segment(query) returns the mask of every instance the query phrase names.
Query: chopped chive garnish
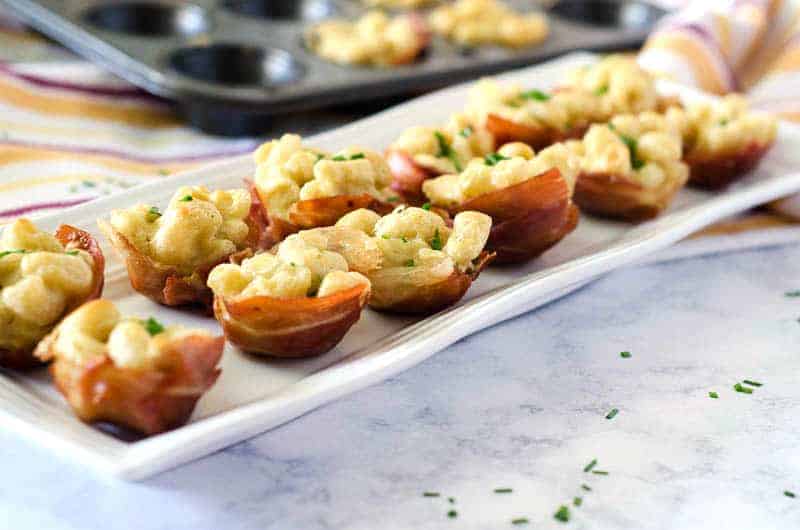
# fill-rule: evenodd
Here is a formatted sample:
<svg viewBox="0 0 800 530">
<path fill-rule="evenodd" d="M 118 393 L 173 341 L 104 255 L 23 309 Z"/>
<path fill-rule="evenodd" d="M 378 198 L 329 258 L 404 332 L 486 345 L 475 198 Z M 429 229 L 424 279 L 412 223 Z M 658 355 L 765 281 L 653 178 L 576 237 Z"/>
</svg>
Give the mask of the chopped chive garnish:
<svg viewBox="0 0 800 530">
<path fill-rule="evenodd" d="M 554 518 L 559 521 L 565 523 L 570 520 L 570 513 L 569 508 L 565 505 L 561 505 L 557 511 L 554 515 Z"/>
<path fill-rule="evenodd" d="M 718 122 L 719 126 L 726 126 L 729 122 L 730 121 L 726 118 L 723 118 Z"/>
<path fill-rule="evenodd" d="M 381 237 L 384 239 L 388 239 L 387 240 L 391 238 L 392 237 L 387 234 L 383 234 Z"/>
<path fill-rule="evenodd" d="M 436 130 L 434 133 L 438 143 L 439 151 L 436 156 L 441 157 L 448 158 L 451 162 L 458 173 L 463 169 L 457 155 L 442 133 Z"/>
<path fill-rule="evenodd" d="M 631 352 L 629 351 L 624 351 L 620 352 L 620 357 L 623 358 L 631 358 L 632 356 Z"/>
<path fill-rule="evenodd" d="M 437 228 L 436 230 L 433 238 L 431 241 L 431 248 L 434 250 L 440 250 L 444 247 L 443 246 L 439 230 Z"/>
<path fill-rule="evenodd" d="M 158 208 L 154 206 L 155 207 L 150 207 L 146 215 L 146 219 L 148 222 L 152 222 L 162 216 L 162 214 Z"/>
<path fill-rule="evenodd" d="M 408 243 L 408 240 L 406 236 L 401 236 L 400 238 L 403 243 Z"/>
<path fill-rule="evenodd" d="M 185 195 L 187 196 L 183 196 L 180 200 L 180 202 L 189 202 L 193 201 L 193 197 L 190 195 Z"/>
<path fill-rule="evenodd" d="M 795 290 L 793 291 L 789 291 L 785 293 L 784 293 L 786 297 L 800 297 L 800 290 Z"/>
<path fill-rule="evenodd" d="M 14 250 L 9 250 L 0 252 L 0 258 L 2 258 L 12 254 L 22 254 L 30 252 L 29 250 L 25 249 L 12 249 Z"/>
<path fill-rule="evenodd" d="M 455 510 L 451 510 L 447 512 L 448 519 L 449 518 L 455 518 L 458 516 L 458 512 Z"/>
<path fill-rule="evenodd" d="M 79 252 L 78 250 L 73 250 L 66 252 L 67 255 L 72 256 L 76 256 L 80 253 Z"/>
<path fill-rule="evenodd" d="M 597 459 L 593 459 L 590 463 L 586 465 L 583 469 L 584 472 L 589 472 L 596 466 L 598 462 Z"/>
<path fill-rule="evenodd" d="M 147 332 L 152 336 L 162 333 L 165 329 L 163 325 L 154 318 L 150 316 L 143 324 Z"/>
<path fill-rule="evenodd" d="M 529 519 L 522 517 L 524 518 L 518 518 L 512 519 L 511 524 L 514 525 L 525 525 L 529 523 Z"/>
<path fill-rule="evenodd" d="M 158 174 L 162 176 L 170 175 L 169 174 L 169 170 L 168 170 L 164 168 L 160 168 L 159 170 L 158 168 Z"/>
<path fill-rule="evenodd" d="M 592 470 L 592 472 L 593 474 L 605 476 L 609 474 L 607 471 L 601 470 Z"/>
<path fill-rule="evenodd" d="M 735 391 L 740 393 L 751 394 L 753 393 L 753 389 L 744 386 L 740 383 L 736 383 L 733 387 Z"/>
<path fill-rule="evenodd" d="M 413 259 L 410 259 L 406 261 L 405 264 L 406 267 L 414 267 L 415 265 L 415 263 Z"/>
<path fill-rule="evenodd" d="M 350 160 L 354 160 L 363 159 L 365 158 L 365 154 L 363 153 L 357 153 L 350 156 Z"/>
<path fill-rule="evenodd" d="M 585 484 L 582 484 L 581 487 L 583 490 L 588 492 L 593 490 L 587 485 Z"/>
<path fill-rule="evenodd" d="M 745 379 L 745 380 L 742 381 L 744 384 L 755 387 L 759 387 L 763 386 L 763 384 L 759 382 Z"/>
<path fill-rule="evenodd" d="M 546 101 L 550 99 L 550 95 L 540 90 L 536 89 L 532 89 L 522 93 L 521 96 L 524 99 L 529 99 L 539 101 Z"/>
<path fill-rule="evenodd" d="M 474 130 L 471 126 L 468 126 L 460 130 L 458 134 L 464 138 L 468 138 L 473 134 Z"/>
<path fill-rule="evenodd" d="M 81 183 L 86 187 L 96 187 L 96 183 L 91 181 L 86 180 Z"/>
<path fill-rule="evenodd" d="M 425 202 L 421 207 L 423 210 L 430 211 L 432 206 L 430 202 Z"/>
<path fill-rule="evenodd" d="M 493 489 L 494 493 L 501 494 L 512 493 L 514 489 L 510 488 L 502 487 L 504 488 L 497 488 Z"/>
<path fill-rule="evenodd" d="M 361 153 L 357 153 L 350 155 L 338 155 L 334 156 L 331 160 L 336 161 L 349 161 L 361 159 L 365 159 L 365 154 L 360 152 Z"/>
<path fill-rule="evenodd" d="M 438 497 L 441 495 L 437 492 L 433 492 L 427 491 L 423 493 L 423 497 Z"/>
<path fill-rule="evenodd" d="M 600 96 L 604 95 L 608 92 L 608 88 L 607 84 L 596 89 L 594 92 L 595 95 Z"/>
<path fill-rule="evenodd" d="M 582 501 L 583 501 L 581 497 L 577 497 L 576 495 L 573 500 L 573 505 L 577 507 L 579 507 L 582 505 Z"/>
<path fill-rule="evenodd" d="M 785 496 L 791 498 L 795 498 L 796 496 L 794 492 L 787 490 L 783 492 Z"/>
<path fill-rule="evenodd" d="M 605 418 L 609 420 L 614 418 L 618 413 L 620 411 L 616 408 L 614 408 L 610 410 L 605 417 Z"/>
<path fill-rule="evenodd" d="M 713 391 L 712 391 L 708 393 L 708 396 L 713 399 L 718 399 L 719 397 L 718 393 Z"/>
<path fill-rule="evenodd" d="M 390 197 L 386 200 L 389 202 L 396 202 L 400 200 L 400 198 L 396 196 L 392 196 L 394 197 Z"/>
<path fill-rule="evenodd" d="M 453 497 L 448 497 L 448 502 L 451 504 L 455 504 L 455 498 Z"/>
<path fill-rule="evenodd" d="M 630 156 L 631 167 L 636 170 L 641 169 L 646 163 L 638 157 L 637 150 L 638 143 L 637 140 L 618 131 L 613 124 L 609 123 L 608 127 L 617 134 L 620 139 L 628 148 Z"/>
<path fill-rule="evenodd" d="M 509 160 L 509 158 L 502 155 L 498 153 L 492 153 L 485 156 L 484 159 L 485 164 L 489 166 L 493 166 L 504 160 Z"/>
</svg>

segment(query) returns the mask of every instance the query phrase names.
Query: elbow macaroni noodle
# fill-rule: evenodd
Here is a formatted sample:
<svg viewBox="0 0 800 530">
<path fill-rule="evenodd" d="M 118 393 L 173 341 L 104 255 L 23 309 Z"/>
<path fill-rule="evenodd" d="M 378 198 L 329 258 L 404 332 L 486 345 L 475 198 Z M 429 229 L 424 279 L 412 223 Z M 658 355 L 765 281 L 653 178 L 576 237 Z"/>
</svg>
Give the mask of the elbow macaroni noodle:
<svg viewBox="0 0 800 530">
<path fill-rule="evenodd" d="M 243 189 L 219 190 L 212 192 L 203 187 L 182 187 L 176 192 L 163 214 L 143 204 L 126 210 L 116 210 L 111 213 L 110 224 L 143 254 L 160 264 L 174 267 L 185 274 L 191 274 L 199 267 L 219 260 L 239 250 L 250 230 L 245 220 L 250 213 L 251 201 L 249 193 Z"/>
<path fill-rule="evenodd" d="M 54 236 L 39 230 L 28 220 L 20 219 L 5 228 L 0 239 L 0 330 L 0 348 L 11 350 L 31 348 L 53 327 L 69 308 L 78 303 L 88 295 L 94 280 L 93 258 L 83 250 L 66 252 L 61 244 Z"/>
</svg>

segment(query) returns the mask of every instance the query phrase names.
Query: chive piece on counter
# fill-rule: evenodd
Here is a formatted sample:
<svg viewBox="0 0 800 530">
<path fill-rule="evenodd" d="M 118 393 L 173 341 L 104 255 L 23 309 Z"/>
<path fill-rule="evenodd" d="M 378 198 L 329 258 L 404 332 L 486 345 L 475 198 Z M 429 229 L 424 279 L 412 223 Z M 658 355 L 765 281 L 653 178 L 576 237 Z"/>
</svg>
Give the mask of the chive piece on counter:
<svg viewBox="0 0 800 530">
<path fill-rule="evenodd" d="M 425 492 L 423 492 L 423 497 L 438 497 L 441 495 L 437 492 L 433 492 L 427 491 Z"/>
<path fill-rule="evenodd" d="M 609 474 L 609 472 L 608 471 L 598 470 L 592 470 L 592 472 L 593 474 L 605 476 Z"/>
<path fill-rule="evenodd" d="M 616 408 L 612 408 L 606 415 L 605 418 L 609 420 L 614 418 L 618 413 L 620 411 Z"/>
<path fill-rule="evenodd" d="M 154 318 L 150 316 L 143 324 L 147 332 L 152 336 L 162 333 L 165 329 L 163 325 Z"/>
<path fill-rule="evenodd" d="M 593 490 L 587 485 L 585 484 L 582 484 L 581 487 L 583 490 L 589 492 Z"/>
<path fill-rule="evenodd" d="M 577 507 L 579 507 L 582 505 L 583 499 L 580 497 L 575 496 L 573 500 L 573 505 Z"/>
<path fill-rule="evenodd" d="M 521 517 L 523 518 L 518 518 L 512 519 L 511 524 L 514 525 L 526 525 L 530 522 L 527 518 Z"/>
<path fill-rule="evenodd" d="M 583 469 L 584 472 L 589 472 L 596 466 L 598 462 L 597 459 L 593 459 L 590 463 L 586 465 Z"/>
<path fill-rule="evenodd" d="M 713 399 L 718 399 L 719 397 L 718 393 L 713 391 L 712 391 L 708 393 L 708 396 Z"/>
<path fill-rule="evenodd" d="M 493 489 L 494 493 L 501 494 L 512 493 L 514 489 L 510 488 L 502 487 L 504 488 L 497 488 Z"/>
<path fill-rule="evenodd" d="M 566 523 L 570 520 L 570 513 L 569 508 L 565 505 L 563 505 L 555 512 L 554 517 L 558 521 Z"/>
<path fill-rule="evenodd" d="M 451 510 L 447 512 L 448 519 L 449 518 L 455 518 L 458 516 L 458 512 L 455 510 Z"/>
<path fill-rule="evenodd" d="M 794 492 L 787 490 L 783 492 L 785 496 L 791 498 L 795 498 L 796 496 Z"/>
<path fill-rule="evenodd" d="M 763 384 L 759 382 L 745 379 L 745 380 L 741 381 L 745 384 L 754 387 L 759 387 L 763 386 Z"/>
<path fill-rule="evenodd" d="M 800 297 L 800 290 L 792 290 L 794 291 L 789 291 L 784 293 L 786 297 Z"/>
<path fill-rule="evenodd" d="M 753 389 L 744 386 L 740 383 L 736 383 L 733 387 L 736 392 L 747 394 L 751 394 L 753 393 Z"/>
<path fill-rule="evenodd" d="M 620 353 L 620 357 L 625 359 L 633 357 L 630 351 L 623 351 L 621 352 Z"/>
<path fill-rule="evenodd" d="M 451 504 L 455 504 L 455 502 L 456 502 L 454 497 L 448 497 L 448 502 Z"/>
<path fill-rule="evenodd" d="M 423 210 L 430 211 L 432 206 L 430 202 L 425 202 L 421 207 Z"/>
</svg>

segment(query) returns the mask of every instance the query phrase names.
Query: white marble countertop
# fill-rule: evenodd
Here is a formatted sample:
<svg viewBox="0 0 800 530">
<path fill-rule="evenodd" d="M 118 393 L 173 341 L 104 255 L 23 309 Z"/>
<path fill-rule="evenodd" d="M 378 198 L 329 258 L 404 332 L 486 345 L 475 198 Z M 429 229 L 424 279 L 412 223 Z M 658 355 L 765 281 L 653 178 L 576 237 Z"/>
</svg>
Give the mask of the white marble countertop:
<svg viewBox="0 0 800 530">
<path fill-rule="evenodd" d="M 800 288 L 800 244 L 645 266 L 619 271 L 555 303 L 464 340 L 396 378 L 318 410 L 273 431 L 143 483 L 127 483 L 95 476 L 7 433 L 0 433 L 3 472 L 0 481 L 0 528 L 12 530 L 123 529 L 151 530 L 212 529 L 304 530 L 345 529 L 366 530 L 548 528 L 597 529 L 800 529 L 800 298 L 785 297 L 784 292 Z M 765 383 L 751 395 L 736 393 L 731 386 L 746 378 Z M 571 520 L 565 525 L 552 517 L 562 503 L 570 506 Z M 594 458 L 608 475 L 583 473 L 583 467 Z M 511 520 L 527 516 L 530 525 L 512 526 Z M 423 498 L 423 491 L 441 492 L 440 498 Z M 496 487 L 514 488 L 512 494 L 493 493 Z M 615 419 L 604 419 L 611 408 L 620 409 Z M 575 495 L 584 498 L 581 507 L 571 506 Z M 783 495 L 785 490 L 796 491 L 796 500 Z M 629 359 L 619 357 L 623 349 L 633 353 Z M 708 391 L 719 392 L 719 399 L 708 398 Z"/>
</svg>

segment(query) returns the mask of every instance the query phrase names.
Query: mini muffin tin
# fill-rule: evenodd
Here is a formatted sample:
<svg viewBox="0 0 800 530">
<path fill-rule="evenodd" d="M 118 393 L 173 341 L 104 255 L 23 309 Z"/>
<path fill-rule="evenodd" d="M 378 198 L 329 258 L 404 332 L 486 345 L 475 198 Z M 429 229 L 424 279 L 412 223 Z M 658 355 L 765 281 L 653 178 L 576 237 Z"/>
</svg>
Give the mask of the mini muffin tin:
<svg viewBox="0 0 800 530">
<path fill-rule="evenodd" d="M 647 3 L 633 0 L 562 0 L 549 9 L 550 35 L 543 44 L 519 50 L 488 46 L 467 49 L 435 36 L 426 52 L 413 64 L 388 69 L 338 65 L 318 57 L 304 46 L 304 32 L 317 21 L 330 17 L 356 18 L 366 10 L 360 0 L 0 0 L 30 25 L 143 89 L 176 101 L 191 124 L 211 133 L 230 135 L 256 134 L 266 128 L 272 115 L 338 103 L 353 102 L 436 87 L 483 74 L 536 62 L 576 49 L 609 50 L 637 46 L 663 11 Z M 506 0 L 519 10 L 532 9 L 532 2 Z"/>
</svg>

